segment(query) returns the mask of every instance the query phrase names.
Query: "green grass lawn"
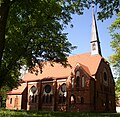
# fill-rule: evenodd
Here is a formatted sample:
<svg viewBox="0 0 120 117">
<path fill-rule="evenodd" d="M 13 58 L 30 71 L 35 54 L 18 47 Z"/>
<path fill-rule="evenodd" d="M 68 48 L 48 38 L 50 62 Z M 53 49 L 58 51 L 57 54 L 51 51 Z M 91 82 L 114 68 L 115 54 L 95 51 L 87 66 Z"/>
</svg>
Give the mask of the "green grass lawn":
<svg viewBox="0 0 120 117">
<path fill-rule="evenodd" d="M 36 111 L 19 111 L 9 110 L 1 109 L 0 112 L 0 117 L 120 117 L 120 114 L 116 113 L 86 113 L 74 112 L 76 113 L 68 112 L 50 112 Z"/>
</svg>

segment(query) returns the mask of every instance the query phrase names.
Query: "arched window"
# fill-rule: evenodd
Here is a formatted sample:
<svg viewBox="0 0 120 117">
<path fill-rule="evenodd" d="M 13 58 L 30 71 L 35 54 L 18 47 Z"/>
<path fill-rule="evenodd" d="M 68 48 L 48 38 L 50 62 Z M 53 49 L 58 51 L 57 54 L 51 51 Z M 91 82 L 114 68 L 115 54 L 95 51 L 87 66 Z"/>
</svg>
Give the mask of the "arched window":
<svg viewBox="0 0 120 117">
<path fill-rule="evenodd" d="M 76 78 L 76 87 L 80 87 L 80 77 L 78 75 Z"/>
<path fill-rule="evenodd" d="M 78 69 L 76 72 L 76 87 L 80 87 L 80 71 Z"/>
<path fill-rule="evenodd" d="M 85 84 L 85 79 L 83 75 L 82 80 L 82 88 L 84 88 Z"/>
<path fill-rule="evenodd" d="M 10 104 L 12 104 L 12 98 L 10 98 Z"/>
<path fill-rule="evenodd" d="M 66 84 L 64 82 L 61 86 L 61 90 L 64 94 L 66 91 Z"/>
<path fill-rule="evenodd" d="M 59 104 L 62 104 L 60 103 L 65 104 L 66 102 L 66 93 L 67 95 L 66 88 L 66 84 L 64 83 L 60 86 L 59 91 Z"/>
<path fill-rule="evenodd" d="M 38 91 L 36 87 L 34 86 L 33 85 L 30 89 L 30 90 L 29 103 L 37 103 L 37 99 Z"/>
<path fill-rule="evenodd" d="M 48 85 L 45 85 L 43 92 L 43 102 L 44 104 L 48 104 L 52 103 L 52 98 L 53 96 L 52 89 L 51 85 L 47 84 Z"/>
</svg>

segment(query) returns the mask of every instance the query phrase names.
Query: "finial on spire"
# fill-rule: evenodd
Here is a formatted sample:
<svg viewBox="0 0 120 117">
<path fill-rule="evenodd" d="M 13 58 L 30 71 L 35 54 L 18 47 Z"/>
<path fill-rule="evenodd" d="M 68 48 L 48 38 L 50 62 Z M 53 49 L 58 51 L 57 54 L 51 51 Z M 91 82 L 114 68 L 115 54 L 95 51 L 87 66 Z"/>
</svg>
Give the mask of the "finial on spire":
<svg viewBox="0 0 120 117">
<path fill-rule="evenodd" d="M 94 9 L 94 4 L 92 2 L 92 9 Z"/>
<path fill-rule="evenodd" d="M 92 16 L 94 16 L 94 3 L 93 5 L 94 1 L 92 1 Z"/>
<path fill-rule="evenodd" d="M 93 0 L 92 3 L 92 14 L 95 14 L 96 10 L 95 5 L 95 1 Z"/>
</svg>

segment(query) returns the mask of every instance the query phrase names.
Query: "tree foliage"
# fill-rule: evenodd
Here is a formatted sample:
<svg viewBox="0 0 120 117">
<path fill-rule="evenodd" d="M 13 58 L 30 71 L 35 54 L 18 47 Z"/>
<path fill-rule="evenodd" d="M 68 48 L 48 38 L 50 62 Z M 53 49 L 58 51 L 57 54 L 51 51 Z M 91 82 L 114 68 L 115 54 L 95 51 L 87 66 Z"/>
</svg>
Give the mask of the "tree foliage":
<svg viewBox="0 0 120 117">
<path fill-rule="evenodd" d="M 6 107 L 6 92 L 9 92 L 10 91 L 10 87 L 8 86 L 3 86 L 0 90 L 0 97 L 2 97 L 0 101 L 2 102 L 2 103 L 1 107 L 4 108 Z"/>
<path fill-rule="evenodd" d="M 116 94 L 120 94 L 120 80 L 119 78 L 116 82 L 116 91 L 115 89 L 116 93 Z"/>
<path fill-rule="evenodd" d="M 19 80 L 18 76 L 20 75 L 19 71 L 23 65 L 27 65 L 27 67 L 32 68 L 38 64 L 41 70 L 43 65 L 43 61 L 50 61 L 51 63 L 56 62 L 60 63 L 63 65 L 67 65 L 67 56 L 70 54 L 71 50 L 75 48 L 67 39 L 67 37 L 65 33 L 63 33 L 64 27 L 66 25 L 70 22 L 71 18 L 71 13 L 75 13 L 78 9 L 78 13 L 82 12 L 80 11 L 81 5 L 76 8 L 76 5 L 72 5 L 71 1 L 67 2 L 67 5 L 65 1 L 57 2 L 54 0 L 30 0 L 32 1 L 26 0 L 15 0 L 17 1 L 12 0 L 12 1 L 7 0 L 2 2 L 1 7 L 6 5 L 7 2 L 9 7 L 9 12 L 7 17 L 7 21 L 5 33 L 5 43 L 2 42 L 2 45 L 4 45 L 4 51 L 3 51 L 0 73 L 1 80 L 0 85 L 1 86 L 7 85 L 11 87 L 16 86 Z"/>
<path fill-rule="evenodd" d="M 114 70 L 115 74 L 117 78 L 116 81 L 117 79 L 116 84 L 116 94 L 119 94 L 120 92 L 120 12 L 117 16 L 117 18 L 114 22 L 109 28 L 110 32 L 112 37 L 111 46 L 114 52 L 115 53 L 111 56 L 110 57 L 110 62 L 112 63 Z"/>
<path fill-rule="evenodd" d="M 65 27 L 71 20 L 72 19 L 71 14 L 77 13 L 79 14 L 83 14 L 84 9 L 89 8 L 90 8 L 91 4 L 99 5 L 98 6 L 102 10 L 98 12 L 98 18 L 100 19 L 104 19 L 112 16 L 113 15 L 113 11 L 118 12 L 119 10 L 119 2 L 116 0 L 115 1 L 111 0 L 102 1 L 100 0 L 95 0 L 94 2 L 91 0 L 0 0 L 0 82 L 0 88 L 6 85 L 12 88 L 18 84 L 20 72 L 21 67 L 25 65 L 29 68 L 35 68 L 33 67 L 37 65 L 36 64 L 40 67 L 41 71 L 43 66 L 43 61 L 50 61 L 51 63 L 56 62 L 61 63 L 61 64 L 66 66 L 68 64 L 67 61 L 67 57 L 75 47 L 69 42 L 67 38 L 66 33 L 62 33 Z M 113 6 L 114 3 L 114 8 Z"/>
<path fill-rule="evenodd" d="M 100 20 L 104 20 L 108 18 L 110 18 L 114 15 L 112 14 L 116 14 L 120 12 L 119 8 L 120 6 L 120 1 L 118 0 L 95 0 L 95 4 L 98 5 L 99 9 L 98 14 L 98 19 Z"/>
<path fill-rule="evenodd" d="M 116 71 L 118 76 L 120 77 L 120 13 L 116 16 L 118 17 L 115 21 L 110 27 L 109 29 L 112 37 L 111 46 L 114 52 L 114 53 L 110 58 L 110 60 L 113 66 Z"/>
</svg>

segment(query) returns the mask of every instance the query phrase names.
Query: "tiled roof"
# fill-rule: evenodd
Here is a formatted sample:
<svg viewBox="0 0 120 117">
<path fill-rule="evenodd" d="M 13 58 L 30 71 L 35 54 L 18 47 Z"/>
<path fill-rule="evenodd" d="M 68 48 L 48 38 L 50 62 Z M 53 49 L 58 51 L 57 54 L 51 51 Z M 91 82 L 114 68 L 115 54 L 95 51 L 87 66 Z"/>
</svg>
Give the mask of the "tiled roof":
<svg viewBox="0 0 120 117">
<path fill-rule="evenodd" d="M 22 94 L 25 89 L 27 85 L 26 83 L 22 83 L 21 85 L 9 92 L 6 94 Z"/>
<path fill-rule="evenodd" d="M 66 68 L 61 65 L 62 64 L 55 63 L 53 68 L 50 64 L 51 63 L 48 63 L 44 66 L 42 70 L 43 70 L 43 72 L 38 74 L 39 75 L 35 75 L 31 73 L 27 73 L 24 77 L 23 80 L 26 81 L 30 81 L 37 80 L 45 78 L 62 78 L 70 76 L 71 73 L 74 69 L 77 63 L 79 63 L 82 68 L 91 76 L 95 74 L 96 73 L 99 66 L 100 62 L 102 58 L 100 55 L 95 55 L 93 56 L 89 53 L 83 53 L 85 54 L 80 54 L 73 56 L 68 57 L 68 60 L 69 64 L 73 67 L 69 67 L 69 66 Z"/>
</svg>

